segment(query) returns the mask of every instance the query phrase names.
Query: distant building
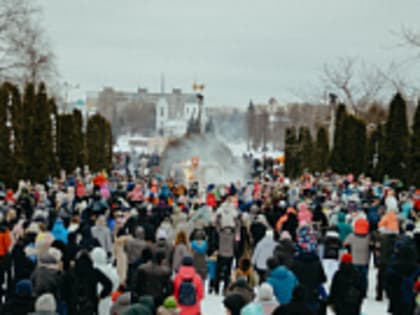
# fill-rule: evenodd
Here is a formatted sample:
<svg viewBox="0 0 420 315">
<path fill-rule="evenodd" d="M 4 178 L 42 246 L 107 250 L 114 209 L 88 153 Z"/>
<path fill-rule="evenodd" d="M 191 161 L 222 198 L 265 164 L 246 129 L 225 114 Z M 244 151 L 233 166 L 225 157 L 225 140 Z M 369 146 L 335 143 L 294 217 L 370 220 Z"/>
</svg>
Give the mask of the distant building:
<svg viewBox="0 0 420 315">
<path fill-rule="evenodd" d="M 112 87 L 107 87 L 99 92 L 91 92 L 87 94 L 87 103 L 90 107 L 94 107 L 111 121 L 113 125 L 114 131 L 117 135 L 129 132 L 138 133 L 149 136 L 178 137 L 185 135 L 187 130 L 188 124 L 192 119 L 197 119 L 199 112 L 199 102 L 196 93 L 183 93 L 181 89 L 174 89 L 169 93 L 164 92 L 162 87 L 161 93 L 151 92 L 144 88 L 140 88 L 135 92 L 130 92 L 114 90 Z M 202 121 L 203 127 L 207 120 L 206 109 L 202 108 Z"/>
</svg>

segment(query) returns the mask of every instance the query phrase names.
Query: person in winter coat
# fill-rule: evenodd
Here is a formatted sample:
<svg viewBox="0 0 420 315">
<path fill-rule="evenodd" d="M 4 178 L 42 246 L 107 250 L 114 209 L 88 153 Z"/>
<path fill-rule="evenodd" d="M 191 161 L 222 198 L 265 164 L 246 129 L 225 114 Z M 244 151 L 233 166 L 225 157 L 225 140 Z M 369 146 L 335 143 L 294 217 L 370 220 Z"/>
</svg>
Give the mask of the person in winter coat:
<svg viewBox="0 0 420 315">
<path fill-rule="evenodd" d="M 347 253 L 342 255 L 339 269 L 335 274 L 332 281 L 328 303 L 331 304 L 334 311 L 337 315 L 360 315 L 361 306 L 363 299 L 363 284 L 361 275 L 354 267 L 352 263 L 352 255 Z"/>
<path fill-rule="evenodd" d="M 62 294 L 62 288 L 64 279 L 64 275 L 59 267 L 59 263 L 56 258 L 50 253 L 44 253 L 40 255 L 37 266 L 32 274 L 30 279 L 32 283 L 34 296 L 38 297 L 46 293 L 52 293 L 56 301 L 61 300 Z"/>
<path fill-rule="evenodd" d="M 104 216 L 99 216 L 97 220 L 96 219 L 96 224 L 91 229 L 92 236 L 97 239 L 100 245 L 105 251 L 107 255 L 108 258 L 112 256 L 112 250 L 113 246 L 112 243 L 111 232 L 107 226 L 106 224 L 106 220 Z"/>
<path fill-rule="evenodd" d="M 183 258 L 183 263 L 179 270 L 174 279 L 174 296 L 179 306 L 180 310 L 180 315 L 201 315 L 201 302 L 204 297 L 204 287 L 203 282 L 201 278 L 195 271 L 193 265 L 193 260 L 191 256 L 187 256 Z"/>
<path fill-rule="evenodd" d="M 219 222 L 219 226 L 221 229 L 226 228 L 234 228 L 236 225 L 236 221 L 238 214 L 238 212 L 234 204 L 234 200 L 231 196 L 225 203 L 223 203 L 216 213 L 217 221 Z"/>
<path fill-rule="evenodd" d="M 233 294 L 226 296 L 226 297 L 223 301 L 224 306 L 226 311 L 226 315 L 240 315 L 241 310 L 247 303 L 243 296 L 239 294 Z"/>
<path fill-rule="evenodd" d="M 339 212 L 338 217 L 338 224 L 337 224 L 340 240 L 341 243 L 343 243 L 347 237 L 347 236 L 353 232 L 353 229 L 351 225 L 347 223 L 346 222 L 346 213 L 342 212 Z"/>
<path fill-rule="evenodd" d="M 54 237 L 55 241 L 56 240 L 62 241 L 65 244 L 67 244 L 68 240 L 68 232 L 63 223 L 63 220 L 61 219 L 57 219 L 54 224 L 52 229 L 52 233 Z"/>
<path fill-rule="evenodd" d="M 280 217 L 276 223 L 276 230 L 279 234 L 283 231 L 288 231 L 292 238 L 292 240 L 296 240 L 296 235 L 297 229 L 299 224 L 297 216 L 297 213 L 295 209 L 291 207 L 289 207 L 284 215 Z"/>
<path fill-rule="evenodd" d="M 165 230 L 158 230 L 156 237 L 156 242 L 153 244 L 152 249 L 153 254 L 156 255 L 157 252 L 164 252 L 165 254 L 165 264 L 169 267 L 171 267 L 171 255 L 173 250 L 173 246 L 172 245 L 168 239 L 168 236 Z"/>
<path fill-rule="evenodd" d="M 172 269 L 176 272 L 178 271 L 181 266 L 184 257 L 189 256 L 190 254 L 190 249 L 187 235 L 184 231 L 180 231 L 177 235 L 173 251 L 172 264 Z"/>
<path fill-rule="evenodd" d="M 79 244 L 80 248 L 89 252 L 94 248 L 100 246 L 102 246 L 101 245 L 97 239 L 92 235 L 91 228 L 89 225 L 86 225 L 81 228 L 80 232 L 82 237 Z"/>
<path fill-rule="evenodd" d="M 253 301 L 255 297 L 254 289 L 250 286 L 248 284 L 245 278 L 240 278 L 234 282 L 233 281 L 225 291 L 225 295 L 238 294 L 242 295 L 246 302 L 249 303 Z"/>
<path fill-rule="evenodd" d="M 128 265 L 128 271 L 127 278 L 130 279 L 133 274 L 134 270 L 138 267 L 138 262 L 141 258 L 143 250 L 147 247 L 147 243 L 144 239 L 145 235 L 144 234 L 144 229 L 141 227 L 137 227 L 135 231 L 135 237 L 127 240 L 124 244 L 123 248 L 125 253 L 127 257 Z"/>
<path fill-rule="evenodd" d="M 35 303 L 35 312 L 33 313 L 29 313 L 29 315 L 59 315 L 56 311 L 57 308 L 56 301 L 53 295 L 49 293 L 47 293 L 38 297 Z"/>
<path fill-rule="evenodd" d="M 214 285 L 215 293 L 219 294 L 220 281 L 223 275 L 224 288 L 228 288 L 230 280 L 230 276 L 234 255 L 235 234 L 233 228 L 224 228 L 219 231 L 218 253 L 217 260 L 215 278 Z"/>
<path fill-rule="evenodd" d="M 94 267 L 101 271 L 105 275 L 107 276 L 112 283 L 112 291 L 116 290 L 119 285 L 119 278 L 116 269 L 112 265 L 107 263 L 107 257 L 106 253 L 104 249 L 100 247 L 96 247 L 90 254 L 93 261 Z M 98 315 L 109 315 L 109 311 L 112 304 L 111 297 L 112 296 L 108 296 L 99 302 L 98 309 Z M 98 295 L 102 290 L 103 289 L 101 285 L 98 285 Z"/>
<path fill-rule="evenodd" d="M 258 298 L 257 303 L 258 303 L 262 306 L 264 315 L 271 315 L 276 308 L 277 308 L 279 304 L 276 299 L 274 295 L 273 289 L 271 285 L 267 283 L 263 283 L 260 287 L 258 291 Z"/>
<path fill-rule="evenodd" d="M 376 292 L 376 301 L 382 301 L 383 297 L 383 293 L 385 289 L 385 276 L 391 262 L 391 258 L 394 253 L 394 246 L 399 236 L 395 233 L 390 233 L 382 232 L 384 233 L 377 232 L 376 243 L 377 245 L 375 249 L 377 258 L 376 260 L 378 269 L 377 275 Z"/>
<path fill-rule="evenodd" d="M 3 315 L 26 315 L 29 313 L 34 311 L 34 303 L 35 301 L 32 294 L 32 283 L 28 280 L 21 280 L 16 284 L 15 293 L 11 298 L 7 300 L 0 313 Z"/>
<path fill-rule="evenodd" d="M 296 277 L 292 271 L 287 268 L 284 264 L 285 260 L 282 260 L 281 257 L 277 257 L 275 262 L 276 266 L 271 266 L 272 270 L 269 274 L 267 278 L 267 283 L 272 286 L 275 296 L 277 300 L 281 305 L 289 303 L 292 297 L 293 289 L 298 285 L 298 281 Z"/>
<path fill-rule="evenodd" d="M 284 261 L 284 265 L 288 268 L 290 269 L 292 265 L 293 259 L 293 257 L 296 251 L 296 247 L 294 243 L 291 238 L 291 236 L 287 231 L 283 231 L 280 236 L 280 239 L 277 246 L 274 251 L 274 257 L 278 258 L 281 257 Z"/>
<path fill-rule="evenodd" d="M 205 238 L 205 234 L 203 230 L 199 230 L 193 233 L 194 238 L 191 242 L 191 247 L 192 255 L 194 262 L 194 267 L 197 272 L 201 276 L 203 281 L 205 281 L 207 277 L 207 269 L 206 254 L 208 246 L 207 240 Z"/>
<path fill-rule="evenodd" d="M 267 228 L 267 223 L 265 218 L 263 214 L 258 214 L 254 219 L 251 224 L 250 228 L 251 238 L 252 236 L 252 241 L 254 245 L 258 244 L 259 241 L 264 238 Z"/>
<path fill-rule="evenodd" d="M 298 232 L 298 239 L 299 253 L 294 258 L 291 270 L 295 275 L 300 284 L 305 288 L 305 302 L 309 309 L 310 309 L 315 313 L 319 310 L 319 302 L 318 300 L 320 287 L 326 280 L 326 276 L 323 268 L 317 253 L 317 239 L 312 229 L 308 226 L 302 226 Z"/>
<path fill-rule="evenodd" d="M 5 279 L 5 275 L 7 274 L 9 279 L 11 274 L 10 269 L 10 258 L 9 251 L 11 244 L 12 240 L 10 232 L 6 225 L 3 222 L 3 220 L 0 220 L 0 283 L 3 284 Z M 3 296 L 3 288 L 0 284 L 0 301 Z M 9 283 L 10 286 L 10 280 Z"/>
<path fill-rule="evenodd" d="M 154 297 L 156 305 L 161 305 L 165 297 L 166 297 L 172 293 L 170 282 L 171 271 L 166 265 L 164 261 L 165 259 L 165 252 L 157 252 L 153 259 L 144 264 L 140 265 L 137 271 L 137 279 L 135 287 L 135 290 L 139 297 L 140 296 L 149 295 Z"/>
<path fill-rule="evenodd" d="M 355 221 L 354 226 L 354 233 L 350 234 L 345 241 L 344 244 L 345 247 L 349 247 L 353 258 L 353 262 L 354 266 L 360 273 L 362 277 L 363 287 L 363 297 L 367 297 L 366 296 L 368 285 L 368 272 L 370 253 L 370 243 L 369 228 L 369 224 L 367 220 L 360 218 Z"/>
<path fill-rule="evenodd" d="M 240 278 L 244 278 L 246 279 L 249 286 L 253 288 L 257 286 L 259 282 L 259 280 L 258 276 L 256 272 L 252 267 L 251 260 L 247 257 L 241 257 L 238 263 L 238 267 L 233 273 L 232 278 L 232 282 L 236 281 Z"/>
<path fill-rule="evenodd" d="M 292 299 L 290 303 L 285 305 L 281 305 L 276 308 L 272 314 L 273 315 L 316 315 L 316 313 L 311 310 L 305 303 L 305 289 L 301 286 L 297 286 L 294 290 Z"/>
<path fill-rule="evenodd" d="M 172 296 L 170 296 L 166 298 L 163 303 L 157 310 L 157 311 L 156 315 L 179 315 L 180 311 L 176 299 Z"/>
<path fill-rule="evenodd" d="M 263 282 L 266 276 L 267 266 L 267 259 L 273 256 L 274 250 L 278 244 L 274 239 L 274 234 L 272 230 L 268 230 L 265 236 L 257 245 L 254 251 L 252 258 L 252 263 L 259 276 L 261 282 Z"/>
<path fill-rule="evenodd" d="M 312 221 L 313 215 L 311 211 L 308 208 L 307 204 L 303 202 L 302 202 L 297 205 L 298 210 L 298 221 L 300 226 L 306 225 L 311 223 Z"/>
<path fill-rule="evenodd" d="M 326 233 L 323 242 L 324 243 L 323 258 L 322 263 L 327 276 L 327 281 L 329 284 L 333 277 L 338 268 L 339 264 L 338 262 L 340 254 L 341 244 L 339 237 L 339 234 L 336 227 L 331 227 Z"/>
<path fill-rule="evenodd" d="M 385 280 L 386 293 L 390 301 L 389 308 L 389 312 L 394 315 L 413 314 L 415 307 L 415 298 L 414 285 L 420 275 L 420 269 L 416 262 L 416 253 L 412 250 L 411 246 L 404 246 L 397 249 L 395 256 L 395 261 L 391 263 L 386 273 Z"/>
<path fill-rule="evenodd" d="M 67 276 L 65 287 L 66 288 L 67 306 L 68 304 L 69 315 L 98 315 L 98 303 L 100 300 L 109 296 L 112 290 L 112 283 L 106 275 L 98 269 L 93 266 L 93 262 L 88 252 L 86 251 L 81 251 L 76 259 L 74 268 L 71 269 Z M 97 288 L 99 284 L 103 287 L 99 295 L 97 292 Z"/>
</svg>

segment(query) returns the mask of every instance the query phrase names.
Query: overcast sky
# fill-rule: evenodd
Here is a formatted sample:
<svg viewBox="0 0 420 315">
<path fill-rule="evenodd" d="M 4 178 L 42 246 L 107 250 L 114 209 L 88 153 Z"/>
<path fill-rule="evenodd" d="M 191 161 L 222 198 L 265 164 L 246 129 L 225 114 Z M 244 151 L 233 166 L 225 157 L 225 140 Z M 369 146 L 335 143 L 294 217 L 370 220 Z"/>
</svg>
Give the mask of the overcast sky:
<svg viewBox="0 0 420 315">
<path fill-rule="evenodd" d="M 246 105 L 251 98 L 258 102 L 266 102 L 271 95 L 282 101 L 295 100 L 299 90 L 303 90 L 307 93 L 316 86 L 324 63 L 333 61 L 340 57 L 359 57 L 366 61 L 384 67 L 394 60 L 399 62 L 415 55 L 411 49 L 398 47 L 399 40 L 394 33 L 404 25 L 420 30 L 420 0 L 264 0 L 259 1 L 235 0 L 39 0 L 44 8 L 44 23 L 58 59 L 58 65 L 63 81 L 80 84 L 79 94 L 109 86 L 127 90 L 135 90 L 140 86 L 157 92 L 160 87 L 160 73 L 165 72 L 166 88 L 178 87 L 190 92 L 194 80 L 205 83 L 207 100 L 210 104 Z M 417 79 L 414 70 L 406 72 L 419 82 L 420 72 L 417 64 Z"/>
</svg>

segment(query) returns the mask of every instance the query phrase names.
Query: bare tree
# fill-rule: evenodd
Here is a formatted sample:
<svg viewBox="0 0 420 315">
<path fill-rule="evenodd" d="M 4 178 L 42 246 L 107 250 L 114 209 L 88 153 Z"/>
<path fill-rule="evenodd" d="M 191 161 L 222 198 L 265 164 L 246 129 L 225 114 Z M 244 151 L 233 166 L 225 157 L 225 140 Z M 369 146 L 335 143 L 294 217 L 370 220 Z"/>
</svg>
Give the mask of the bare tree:
<svg viewBox="0 0 420 315">
<path fill-rule="evenodd" d="M 407 45 L 420 49 L 420 29 L 419 31 L 415 31 L 411 29 L 404 27 L 403 27 L 401 31 L 401 33 L 402 37 Z"/>
<path fill-rule="evenodd" d="M 325 64 L 323 69 L 322 80 L 324 83 L 326 89 L 337 94 L 342 101 L 351 106 L 354 112 L 358 113 L 366 110 L 369 105 L 375 102 L 380 98 L 383 91 L 387 84 L 387 76 L 378 67 L 361 62 L 355 58 L 341 58 L 335 63 Z"/>
<path fill-rule="evenodd" d="M 55 78 L 57 74 L 55 63 L 55 58 L 48 41 L 45 36 L 45 32 L 38 21 L 40 9 L 29 0 L 0 0 L 0 78 L 5 79 L 9 79 L 22 83 L 29 81 L 36 83 L 40 81 L 49 81 Z"/>
</svg>

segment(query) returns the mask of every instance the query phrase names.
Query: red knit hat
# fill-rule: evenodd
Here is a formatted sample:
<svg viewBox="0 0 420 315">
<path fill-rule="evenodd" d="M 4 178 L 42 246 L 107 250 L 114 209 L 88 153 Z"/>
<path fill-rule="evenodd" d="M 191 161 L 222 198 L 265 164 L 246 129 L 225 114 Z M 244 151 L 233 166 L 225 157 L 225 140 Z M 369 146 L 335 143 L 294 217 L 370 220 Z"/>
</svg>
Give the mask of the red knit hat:
<svg viewBox="0 0 420 315">
<path fill-rule="evenodd" d="M 360 218 L 356 220 L 354 227 L 354 231 L 356 234 L 363 235 L 367 235 L 369 232 L 369 223 L 366 219 Z"/>
<path fill-rule="evenodd" d="M 346 263 L 351 264 L 353 260 L 353 258 L 351 254 L 349 253 L 344 253 L 341 257 L 341 263 Z"/>
</svg>

